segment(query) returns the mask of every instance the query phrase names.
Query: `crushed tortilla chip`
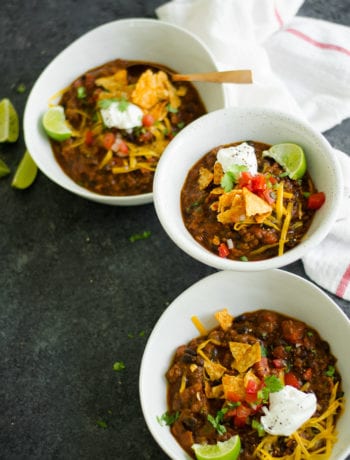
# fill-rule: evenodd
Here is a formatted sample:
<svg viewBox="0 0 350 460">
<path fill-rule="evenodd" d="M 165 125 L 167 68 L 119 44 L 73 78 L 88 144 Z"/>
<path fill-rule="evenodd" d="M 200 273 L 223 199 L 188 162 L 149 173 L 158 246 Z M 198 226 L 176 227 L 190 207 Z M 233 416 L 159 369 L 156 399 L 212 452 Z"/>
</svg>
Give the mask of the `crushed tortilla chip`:
<svg viewBox="0 0 350 460">
<path fill-rule="evenodd" d="M 222 166 L 220 162 L 216 162 L 214 165 L 214 184 L 216 185 L 220 185 L 222 178 L 224 174 Z"/>
<path fill-rule="evenodd" d="M 176 92 L 175 87 L 170 82 L 166 73 L 161 71 L 155 73 L 148 69 L 140 76 L 132 93 L 131 98 L 133 103 L 141 107 L 142 109 L 149 110 L 157 104 L 165 101 L 171 105 L 175 109 L 180 106 L 180 99 Z"/>
<path fill-rule="evenodd" d="M 217 363 L 210 361 L 204 361 L 204 368 L 209 377 L 209 379 L 213 381 L 218 380 L 219 380 L 226 371 L 227 369 L 219 363 Z"/>
<path fill-rule="evenodd" d="M 126 88 L 125 87 L 128 85 L 127 77 L 127 73 L 126 69 L 120 69 L 114 74 L 107 77 L 101 77 L 95 80 L 95 84 L 102 87 L 108 91 L 106 97 L 110 98 L 115 95 L 116 92 Z"/>
<path fill-rule="evenodd" d="M 230 350 L 233 356 L 234 360 L 232 367 L 237 370 L 241 373 L 245 372 L 257 362 L 261 360 L 261 348 L 259 342 L 257 342 L 251 345 L 245 343 L 237 342 L 229 342 Z"/>
<path fill-rule="evenodd" d="M 200 190 L 203 190 L 208 187 L 208 185 L 212 182 L 213 178 L 213 173 L 209 170 L 207 168 L 201 167 L 199 171 L 198 185 Z"/>
<path fill-rule="evenodd" d="M 216 312 L 214 316 L 223 330 L 226 331 L 232 326 L 233 319 L 232 315 L 230 315 L 227 309 L 223 309 L 223 310 Z"/>
<path fill-rule="evenodd" d="M 226 374 L 222 378 L 222 382 L 224 393 L 225 399 L 231 399 L 233 395 L 239 400 L 243 400 L 245 396 L 244 379 L 244 375 L 239 375 L 235 376 Z"/>
<path fill-rule="evenodd" d="M 245 204 L 245 212 L 248 217 L 258 215 L 256 214 L 263 215 L 270 215 L 272 211 L 272 207 L 264 200 L 255 194 L 245 187 L 243 189 L 243 196 Z"/>
<path fill-rule="evenodd" d="M 215 386 L 211 386 L 209 382 L 207 381 L 205 381 L 205 386 L 204 388 L 206 397 L 209 399 L 223 398 L 224 396 L 224 394 L 223 385 L 221 384 Z"/>
<path fill-rule="evenodd" d="M 230 192 L 222 194 L 219 198 L 217 220 L 224 224 L 229 224 L 239 222 L 245 218 L 245 205 L 243 197 L 241 190 L 231 190 Z"/>
</svg>

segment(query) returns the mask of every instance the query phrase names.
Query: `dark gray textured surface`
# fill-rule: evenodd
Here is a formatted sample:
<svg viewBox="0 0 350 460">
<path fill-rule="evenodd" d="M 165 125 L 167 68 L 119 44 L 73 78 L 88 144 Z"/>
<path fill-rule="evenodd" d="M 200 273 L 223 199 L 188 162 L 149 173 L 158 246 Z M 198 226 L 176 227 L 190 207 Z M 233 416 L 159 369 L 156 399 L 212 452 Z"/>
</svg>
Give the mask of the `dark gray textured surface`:
<svg viewBox="0 0 350 460">
<path fill-rule="evenodd" d="M 59 188 L 40 173 L 35 184 L 25 192 L 15 191 L 10 186 L 11 177 L 0 181 L 0 457 L 7 460 L 28 459 L 162 459 L 166 458 L 153 440 L 143 420 L 138 398 L 138 373 L 143 350 L 148 336 L 158 317 L 172 300 L 191 284 L 214 271 L 194 261 L 175 247 L 161 228 L 152 205 L 130 208 L 107 207 L 83 200 Z M 164 1 L 94 0 L 2 0 L 0 10 L 0 98 L 9 97 L 15 105 L 21 117 L 29 91 L 39 74 L 56 54 L 81 34 L 103 23 L 120 18 L 140 16 L 154 17 L 154 9 Z M 349 0 L 308 0 L 302 7 L 300 14 L 332 20 L 346 25 L 350 24 Z M 335 147 L 350 152 L 350 119 L 325 134 Z M 15 145 L 0 145 L 0 155 L 14 170 L 24 150 L 23 133 Z M 128 236 L 149 229 L 153 235 L 147 240 L 130 244 Z M 300 261 L 284 268 L 305 277 Z M 127 368 L 118 373 L 112 370 L 114 361 L 124 361 Z M 350 315 L 350 304 L 333 297 L 336 302 Z M 24 83 L 28 90 L 21 95 L 16 92 L 18 83 Z M 108 428 L 104 429 L 95 424 L 97 420 L 106 420 Z"/>
</svg>

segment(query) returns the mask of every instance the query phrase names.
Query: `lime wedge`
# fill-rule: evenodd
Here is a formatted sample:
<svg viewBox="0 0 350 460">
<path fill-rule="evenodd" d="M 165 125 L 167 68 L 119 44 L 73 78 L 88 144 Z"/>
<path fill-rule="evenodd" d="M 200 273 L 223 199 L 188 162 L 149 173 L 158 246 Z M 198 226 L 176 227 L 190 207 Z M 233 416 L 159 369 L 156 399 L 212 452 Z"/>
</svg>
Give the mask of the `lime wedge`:
<svg viewBox="0 0 350 460">
<path fill-rule="evenodd" d="M 212 445 L 206 444 L 193 444 L 192 447 L 195 453 L 197 460 L 234 460 L 238 458 L 240 451 L 241 445 L 240 438 L 237 434 L 226 441 L 220 442 L 220 441 L 216 444 Z"/>
<path fill-rule="evenodd" d="M 13 178 L 11 185 L 15 188 L 20 189 L 25 189 L 29 187 L 34 181 L 36 177 L 38 169 L 36 165 L 32 159 L 28 151 L 25 151 L 25 153 L 21 160 Z"/>
<path fill-rule="evenodd" d="M 71 137 L 72 133 L 68 126 L 66 122 L 64 110 L 63 106 L 55 106 L 48 109 L 45 113 L 43 117 L 43 126 L 48 136 L 55 140 L 59 141 L 63 141 Z"/>
<path fill-rule="evenodd" d="M 307 168 L 306 158 L 303 149 L 299 145 L 291 143 L 282 143 L 271 146 L 269 150 L 263 152 L 263 157 L 267 156 L 272 158 L 284 168 L 287 174 L 291 179 L 296 180 L 301 179 L 305 173 Z"/>
<path fill-rule="evenodd" d="M 9 174 L 10 173 L 10 169 L 9 168 L 4 161 L 0 159 L 0 177 L 3 177 Z"/>
<path fill-rule="evenodd" d="M 19 134 L 19 121 L 17 113 L 14 107 L 9 99 L 6 98 L 1 100 L 0 105 L 0 142 L 13 142 L 17 141 Z"/>
</svg>

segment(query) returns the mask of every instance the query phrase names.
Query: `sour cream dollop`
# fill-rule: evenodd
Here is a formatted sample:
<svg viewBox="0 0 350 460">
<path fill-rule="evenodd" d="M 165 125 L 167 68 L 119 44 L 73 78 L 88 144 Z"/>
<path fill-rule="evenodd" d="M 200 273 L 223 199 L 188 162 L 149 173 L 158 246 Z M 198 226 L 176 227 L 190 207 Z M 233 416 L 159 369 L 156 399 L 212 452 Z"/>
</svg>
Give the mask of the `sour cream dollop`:
<svg viewBox="0 0 350 460">
<path fill-rule="evenodd" d="M 222 166 L 224 173 L 228 171 L 234 165 L 241 165 L 246 166 L 248 171 L 253 175 L 256 175 L 258 169 L 257 160 L 254 147 L 251 146 L 245 142 L 244 142 L 236 146 L 227 147 L 219 149 L 217 153 L 217 160 Z"/>
<path fill-rule="evenodd" d="M 112 102 L 109 107 L 101 110 L 101 114 L 105 125 L 109 128 L 115 127 L 121 129 L 131 129 L 135 127 L 142 126 L 142 122 L 143 112 L 136 104 L 128 103 L 124 111 L 119 110 L 118 102 Z"/>
<path fill-rule="evenodd" d="M 289 436 L 293 433 L 306 421 L 312 416 L 316 409 L 317 400 L 314 393 L 305 393 L 291 386 L 287 385 L 281 390 L 274 393 L 270 393 L 269 398 L 269 409 L 266 407 L 262 407 L 265 415 L 261 417 L 261 422 L 266 432 L 273 435 Z"/>
</svg>

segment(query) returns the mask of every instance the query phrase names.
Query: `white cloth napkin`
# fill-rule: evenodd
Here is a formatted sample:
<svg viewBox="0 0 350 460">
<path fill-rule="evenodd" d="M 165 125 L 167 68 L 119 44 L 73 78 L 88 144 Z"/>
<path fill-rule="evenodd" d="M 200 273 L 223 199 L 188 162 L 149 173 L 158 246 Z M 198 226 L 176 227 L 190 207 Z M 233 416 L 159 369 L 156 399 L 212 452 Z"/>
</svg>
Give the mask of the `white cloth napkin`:
<svg viewBox="0 0 350 460">
<path fill-rule="evenodd" d="M 337 24 L 305 17 L 295 16 L 303 0 L 195 0 L 173 0 L 157 8 L 156 13 L 159 19 L 182 26 L 197 35 L 208 47 L 215 56 L 219 70 L 250 68 L 253 72 L 254 85 L 225 85 L 230 106 L 262 106 L 290 112 L 305 118 L 318 130 L 322 132 L 333 127 L 350 116 L 350 28 Z M 341 152 L 336 151 L 344 173 L 344 198 L 338 219 L 328 236 L 302 259 L 306 273 L 313 281 L 339 297 L 350 300 L 350 157 Z"/>
</svg>

